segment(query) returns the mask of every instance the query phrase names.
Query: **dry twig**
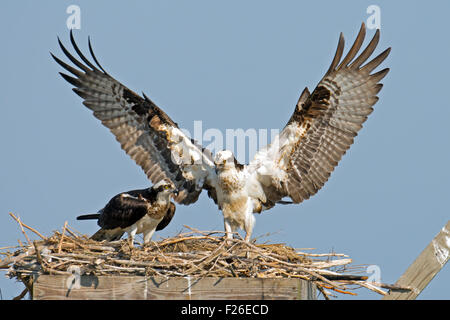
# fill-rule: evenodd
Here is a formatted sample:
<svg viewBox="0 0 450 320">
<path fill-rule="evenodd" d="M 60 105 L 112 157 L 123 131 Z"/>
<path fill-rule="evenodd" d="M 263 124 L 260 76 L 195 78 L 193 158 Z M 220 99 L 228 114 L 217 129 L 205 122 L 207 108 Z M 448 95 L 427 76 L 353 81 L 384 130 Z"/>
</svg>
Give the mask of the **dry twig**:
<svg viewBox="0 0 450 320">
<path fill-rule="evenodd" d="M 126 240 L 111 242 L 96 242 L 83 235 L 78 235 L 72 231 L 66 221 L 62 233 L 55 231 L 51 236 L 45 237 L 22 222 L 12 214 L 11 215 L 20 225 L 36 233 L 43 240 L 22 244 L 15 253 L 5 252 L 6 258 L 0 262 L 0 268 L 9 268 L 8 275 L 23 281 L 34 274 L 70 274 L 69 268 L 76 265 L 84 272 L 100 275 L 136 275 L 178 277 L 237 277 L 270 278 L 299 278 L 315 282 L 319 290 L 327 300 L 334 295 L 326 289 L 343 294 L 353 294 L 351 287 L 363 287 L 381 294 L 386 294 L 380 287 L 391 288 L 391 285 L 366 283 L 367 277 L 344 273 L 348 269 L 355 269 L 350 265 L 351 261 L 346 255 L 337 253 L 321 254 L 300 252 L 284 244 L 259 244 L 245 242 L 242 238 L 226 239 L 224 231 L 200 231 L 189 227 L 185 227 L 190 231 L 143 246 L 130 248 Z M 25 290 L 21 296 L 26 295 Z"/>
</svg>

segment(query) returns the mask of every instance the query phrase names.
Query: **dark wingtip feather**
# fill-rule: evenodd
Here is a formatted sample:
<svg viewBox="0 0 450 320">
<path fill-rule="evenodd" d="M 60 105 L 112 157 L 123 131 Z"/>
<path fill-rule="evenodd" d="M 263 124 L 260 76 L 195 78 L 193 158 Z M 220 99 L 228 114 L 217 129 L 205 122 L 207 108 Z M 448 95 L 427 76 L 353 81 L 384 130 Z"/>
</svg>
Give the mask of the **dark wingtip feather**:
<svg viewBox="0 0 450 320">
<path fill-rule="evenodd" d="M 90 53 L 94 61 L 101 70 L 106 74 L 108 74 L 98 61 L 93 51 L 90 39 L 90 36 L 88 36 L 88 45 Z"/>
<path fill-rule="evenodd" d="M 382 80 L 387 74 L 390 70 L 389 68 L 386 68 L 382 70 L 370 75 L 370 78 L 375 80 L 375 82 L 378 82 Z"/>
<path fill-rule="evenodd" d="M 90 96 L 89 95 L 82 91 L 77 88 L 73 88 L 72 90 L 79 96 L 84 99 L 86 99 Z"/>
<path fill-rule="evenodd" d="M 379 29 L 377 29 L 374 36 L 373 37 L 367 46 L 363 51 L 349 66 L 349 68 L 354 69 L 356 69 L 360 67 L 371 55 L 377 46 L 379 41 L 380 36 L 380 32 Z"/>
<path fill-rule="evenodd" d="M 390 48 L 388 48 L 385 50 L 369 62 L 361 68 L 361 71 L 370 73 L 372 71 L 377 67 L 386 59 L 390 52 Z"/>
<path fill-rule="evenodd" d="M 51 55 L 54 60 L 61 66 L 68 71 L 75 75 L 79 77 L 83 75 L 83 73 L 77 69 L 76 69 L 69 65 L 64 62 L 50 52 Z"/>
<path fill-rule="evenodd" d="M 275 203 L 279 204 L 288 205 L 288 204 L 292 204 L 295 202 L 291 201 L 280 200 Z"/>
<path fill-rule="evenodd" d="M 381 83 L 379 83 L 375 85 L 374 88 L 374 95 L 378 94 L 381 90 L 383 88 L 383 84 Z"/>
<path fill-rule="evenodd" d="M 148 97 L 143 91 L 142 94 L 144 98 L 147 102 L 151 102 L 151 101 Z"/>
<path fill-rule="evenodd" d="M 347 66 L 356 55 L 360 49 L 364 40 L 366 32 L 365 26 L 364 22 L 363 22 L 356 38 L 352 46 L 345 57 L 344 58 L 337 68 L 338 69 L 342 68 L 343 67 L 347 67 Z"/>
<path fill-rule="evenodd" d="M 341 31 L 339 39 L 338 44 L 335 55 L 331 64 L 328 70 L 325 75 L 325 76 L 329 74 L 333 71 L 334 71 L 340 60 L 342 56 L 344 47 L 345 46 L 345 42 L 343 33 Z"/>
<path fill-rule="evenodd" d="M 70 40 L 73 47 L 77 53 L 78 55 L 88 66 L 94 70 L 99 71 L 101 71 L 87 59 L 79 48 L 74 38 L 72 30 L 71 29 L 70 36 Z"/>
<path fill-rule="evenodd" d="M 68 82 L 73 85 L 77 87 L 80 87 L 82 85 L 80 80 L 77 78 L 75 78 L 61 72 L 58 73 Z"/>
<path fill-rule="evenodd" d="M 58 36 L 58 42 L 61 49 L 66 56 L 73 63 L 78 67 L 84 71 L 87 72 L 91 71 L 88 67 L 84 65 L 75 58 L 64 46 Z"/>
<path fill-rule="evenodd" d="M 49 52 L 52 58 L 53 58 L 56 62 L 58 58 L 50 51 Z"/>
</svg>

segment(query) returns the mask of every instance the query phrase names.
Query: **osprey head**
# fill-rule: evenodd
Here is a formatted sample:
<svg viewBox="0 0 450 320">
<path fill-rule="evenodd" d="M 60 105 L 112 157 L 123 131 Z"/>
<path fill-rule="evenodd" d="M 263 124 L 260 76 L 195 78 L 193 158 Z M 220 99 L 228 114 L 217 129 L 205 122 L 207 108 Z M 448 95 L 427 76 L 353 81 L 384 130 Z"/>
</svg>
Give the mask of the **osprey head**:
<svg viewBox="0 0 450 320">
<path fill-rule="evenodd" d="M 237 162 L 232 152 L 228 150 L 222 150 L 224 151 L 220 151 L 215 155 L 214 162 L 216 168 L 220 170 L 227 169 L 235 168 Z"/>
<path fill-rule="evenodd" d="M 174 193 L 174 194 L 178 193 L 178 191 L 175 185 L 168 179 L 164 179 L 158 182 L 152 187 L 158 194 L 161 193 L 169 194 Z"/>
</svg>

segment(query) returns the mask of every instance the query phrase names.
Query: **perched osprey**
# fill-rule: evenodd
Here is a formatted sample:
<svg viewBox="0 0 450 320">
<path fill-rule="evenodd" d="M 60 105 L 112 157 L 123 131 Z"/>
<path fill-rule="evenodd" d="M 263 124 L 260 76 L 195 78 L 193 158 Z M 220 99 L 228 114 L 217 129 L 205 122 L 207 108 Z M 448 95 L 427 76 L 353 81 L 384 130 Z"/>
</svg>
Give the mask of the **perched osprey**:
<svg viewBox="0 0 450 320">
<path fill-rule="evenodd" d="M 383 86 L 379 82 L 389 72 L 387 68 L 375 73 L 371 72 L 383 62 L 390 52 L 390 47 L 368 62 L 379 41 L 379 29 L 364 50 L 359 53 L 365 37 L 365 27 L 363 23 L 354 43 L 343 60 L 344 38 L 341 32 L 335 56 L 328 70 L 311 94 L 306 87 L 302 92 L 291 117 L 283 129 L 270 145 L 257 152 L 253 160 L 247 165 L 239 164 L 231 151 L 220 151 L 214 156 L 183 133 L 174 121 L 145 95 L 141 97 L 110 76 L 99 63 L 94 54 L 89 40 L 89 50 L 95 65 L 86 58 L 75 43 L 72 32 L 70 34 L 71 43 L 82 62 L 78 60 L 58 41 L 63 52 L 76 68 L 52 55 L 55 61 L 74 76 L 61 73 L 62 77 L 75 86 L 74 92 L 84 99 L 83 103 L 115 136 L 124 151 L 141 167 L 152 182 L 157 183 L 164 179 L 170 179 L 179 191 L 176 202 L 187 205 L 196 201 L 203 189 L 207 190 L 209 197 L 213 199 L 223 213 L 225 229 L 229 238 L 238 227 L 246 231 L 245 239 L 249 241 L 255 222 L 254 214 L 273 207 L 285 197 L 290 197 L 293 203 L 299 203 L 311 197 L 322 187 L 349 147 L 378 100 L 377 94 Z"/>
<path fill-rule="evenodd" d="M 90 238 L 99 241 L 105 240 L 110 241 L 119 240 L 126 231 L 129 235 L 129 240 L 133 243 L 135 235 L 143 232 L 144 243 L 149 243 L 154 232 L 165 228 L 169 223 L 173 217 L 175 212 L 175 205 L 170 200 L 172 193 L 176 193 L 176 189 L 174 185 L 171 181 L 165 179 L 160 181 L 152 187 L 140 190 L 134 190 L 118 194 L 111 199 L 104 208 L 100 210 L 97 214 L 91 214 L 78 216 L 76 220 L 98 219 L 97 223 L 101 228 Z"/>
</svg>

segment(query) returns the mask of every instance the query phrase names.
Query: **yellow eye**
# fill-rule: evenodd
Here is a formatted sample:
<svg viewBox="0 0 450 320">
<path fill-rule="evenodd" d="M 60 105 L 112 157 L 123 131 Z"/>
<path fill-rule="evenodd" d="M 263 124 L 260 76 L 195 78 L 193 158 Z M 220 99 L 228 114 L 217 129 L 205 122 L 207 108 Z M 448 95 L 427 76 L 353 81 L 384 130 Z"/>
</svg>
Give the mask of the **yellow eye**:
<svg viewBox="0 0 450 320">
<path fill-rule="evenodd" d="M 167 190 L 170 188 L 167 184 L 165 187 L 164 185 L 164 189 Z"/>
</svg>

